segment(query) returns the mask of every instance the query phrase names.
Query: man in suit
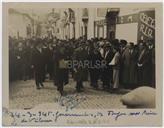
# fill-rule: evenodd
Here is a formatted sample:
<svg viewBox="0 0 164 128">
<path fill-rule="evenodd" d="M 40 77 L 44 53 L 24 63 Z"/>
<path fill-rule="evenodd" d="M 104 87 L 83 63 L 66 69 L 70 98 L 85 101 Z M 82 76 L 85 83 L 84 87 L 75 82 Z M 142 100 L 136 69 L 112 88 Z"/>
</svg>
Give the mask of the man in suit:
<svg viewBox="0 0 164 128">
<path fill-rule="evenodd" d="M 105 52 L 104 61 L 106 65 L 105 66 L 103 69 L 102 74 L 103 88 L 105 90 L 110 88 L 111 86 L 112 79 L 113 75 L 112 70 L 112 66 L 108 64 L 112 61 L 112 60 L 114 56 L 114 54 L 112 50 L 111 45 L 108 41 L 105 46 Z"/>
<path fill-rule="evenodd" d="M 30 65 L 29 74 L 29 78 L 32 79 L 34 78 L 34 69 L 32 65 L 33 65 L 33 57 L 35 50 L 35 41 L 36 40 L 32 39 L 30 41 L 30 50 L 29 48 L 30 52 L 29 50 L 30 58 Z"/>
<path fill-rule="evenodd" d="M 98 86 L 97 82 L 100 76 L 100 70 L 101 72 L 100 68 L 101 69 L 99 65 L 101 63 L 102 59 L 102 57 L 97 45 L 96 44 L 95 42 L 94 44 L 94 48 L 89 51 L 89 59 L 92 65 L 91 65 L 89 70 L 90 74 L 91 86 L 95 88 L 96 90 L 98 87 Z"/>
<path fill-rule="evenodd" d="M 49 75 L 49 79 L 52 80 L 53 78 L 53 48 L 51 43 L 49 43 L 48 46 L 46 53 L 47 59 L 47 63 L 46 61 L 47 65 L 47 72 Z"/>
<path fill-rule="evenodd" d="M 125 40 L 120 40 L 120 85 L 121 87 L 124 83 L 122 82 L 124 82 L 124 78 L 122 77 L 124 77 L 123 73 L 124 67 L 123 63 L 124 61 L 123 56 L 126 50 L 127 46 L 127 41 Z"/>
<path fill-rule="evenodd" d="M 63 42 L 59 41 L 59 45 L 55 48 L 53 54 L 54 70 L 54 83 L 57 87 L 57 89 L 60 93 L 62 97 L 64 94 L 64 85 L 68 84 L 68 70 L 66 66 L 65 68 L 65 61 L 67 60 L 66 49 L 63 44 L 60 44 Z"/>
<path fill-rule="evenodd" d="M 74 66 L 73 64 L 74 72 L 74 78 L 77 83 L 76 84 L 76 88 L 77 92 L 81 92 L 83 90 L 81 90 L 83 87 L 83 81 L 87 81 L 88 79 L 88 72 L 87 67 L 86 67 L 80 64 L 84 64 L 84 61 L 87 61 L 88 57 L 88 54 L 86 49 L 85 48 L 85 42 L 81 42 L 80 46 L 76 49 L 75 49 L 74 53 L 74 57 L 73 62 L 75 62 L 76 60 L 77 64 L 77 65 Z"/>
<path fill-rule="evenodd" d="M 34 68 L 35 80 L 36 85 L 37 89 L 40 89 L 40 87 L 44 87 L 43 83 L 44 65 L 44 56 L 42 46 L 41 40 L 39 39 L 37 39 L 35 43 L 36 45 L 36 47 L 34 51 L 33 50 L 32 63 L 33 63 L 32 67 Z"/>
<path fill-rule="evenodd" d="M 154 45 L 153 40 L 148 40 L 146 44 L 148 49 L 149 58 L 148 62 L 149 60 L 148 64 L 149 62 L 149 65 L 147 65 L 148 70 L 149 68 L 147 76 L 149 77 L 149 83 L 151 87 L 155 87 L 155 49 Z"/>
<path fill-rule="evenodd" d="M 139 43 L 139 53 L 137 62 L 138 72 L 138 82 L 139 86 L 144 85 L 150 86 L 149 79 L 149 74 L 148 76 L 149 70 L 149 66 L 148 66 L 150 61 L 149 61 L 151 57 L 149 53 L 148 48 L 146 46 L 145 42 L 141 43 Z"/>
<path fill-rule="evenodd" d="M 137 69 L 136 71 L 137 67 L 137 53 L 135 49 L 134 48 L 134 43 L 130 42 L 128 46 L 122 55 L 122 84 L 123 84 L 125 88 L 135 88 L 135 86 L 137 83 Z"/>
<path fill-rule="evenodd" d="M 14 57 L 15 61 L 15 67 L 17 72 L 16 75 L 16 79 L 19 80 L 23 80 L 23 75 L 25 63 L 24 64 L 25 60 L 24 52 L 26 51 L 24 51 L 23 42 L 21 41 L 19 41 L 17 48 L 15 50 L 15 57 L 14 55 L 15 59 Z"/>
<path fill-rule="evenodd" d="M 42 78 L 44 83 L 45 80 L 46 78 L 47 69 L 46 71 L 47 67 L 48 58 L 47 54 L 48 48 L 48 41 L 44 40 L 46 39 L 41 39 L 42 47 L 42 51 L 44 56 L 43 57 L 44 71 L 42 75 L 44 76 Z"/>
<path fill-rule="evenodd" d="M 15 54 L 14 43 L 15 43 L 11 37 L 9 37 L 9 80 L 12 81 L 14 80 L 15 74 L 14 75 L 15 71 Z"/>
<path fill-rule="evenodd" d="M 24 61 L 23 74 L 23 78 L 25 82 L 27 80 L 30 79 L 30 68 L 31 70 L 30 65 L 30 40 L 26 40 L 24 50 L 24 59 L 25 57 Z"/>
</svg>

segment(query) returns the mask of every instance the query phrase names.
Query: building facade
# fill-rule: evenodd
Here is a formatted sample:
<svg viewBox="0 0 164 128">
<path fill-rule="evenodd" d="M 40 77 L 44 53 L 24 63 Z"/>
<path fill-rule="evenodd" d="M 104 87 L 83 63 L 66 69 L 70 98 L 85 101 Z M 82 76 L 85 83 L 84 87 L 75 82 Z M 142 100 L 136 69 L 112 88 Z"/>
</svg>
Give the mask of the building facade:
<svg viewBox="0 0 164 128">
<path fill-rule="evenodd" d="M 128 41 L 136 43 L 140 40 L 155 39 L 155 10 L 150 8 L 146 9 L 142 9 L 110 8 L 61 8 L 55 9 L 53 8 L 49 9 L 49 8 L 44 10 L 40 9 L 39 11 L 31 10 L 27 10 L 23 12 L 19 10 L 9 9 L 9 35 L 19 37 L 27 37 L 29 38 L 33 36 L 42 37 L 48 36 L 49 38 L 55 37 L 59 39 L 70 39 L 74 38 L 76 39 L 80 37 L 85 37 L 86 39 L 90 39 L 95 37 L 100 38 L 115 39 L 113 38 L 124 39 Z M 40 13 L 38 12 L 43 11 Z"/>
<path fill-rule="evenodd" d="M 106 9 L 106 16 L 104 16 L 104 19 L 99 20 L 95 21 L 94 31 L 95 35 L 94 37 L 99 37 L 97 38 L 105 37 L 103 38 L 113 39 L 115 38 L 120 39 L 124 39 L 128 41 L 129 42 L 137 43 L 140 40 L 155 40 L 155 11 L 153 8 L 141 9 L 131 9 L 121 8 L 119 9 Z M 113 22 L 112 20 L 113 18 Z"/>
</svg>

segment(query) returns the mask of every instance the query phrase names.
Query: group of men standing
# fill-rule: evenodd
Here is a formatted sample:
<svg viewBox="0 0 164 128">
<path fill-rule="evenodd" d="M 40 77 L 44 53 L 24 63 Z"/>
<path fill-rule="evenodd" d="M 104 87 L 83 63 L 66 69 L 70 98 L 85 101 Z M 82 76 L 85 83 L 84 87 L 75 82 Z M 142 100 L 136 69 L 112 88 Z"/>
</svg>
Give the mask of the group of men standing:
<svg viewBox="0 0 164 128">
<path fill-rule="evenodd" d="M 54 85 L 57 86 L 57 89 L 62 96 L 64 93 L 64 85 L 69 84 L 69 73 L 73 77 L 76 82 L 76 88 L 77 92 L 82 92 L 84 87 L 83 84 L 84 81 L 90 81 L 90 85 L 94 88 L 97 89 L 101 88 L 98 81 L 101 80 L 102 82 L 102 86 L 103 90 L 109 90 L 116 91 L 120 88 L 128 88 L 132 89 L 144 85 L 148 86 L 155 87 L 155 49 L 154 44 L 152 40 L 142 41 L 144 40 L 139 41 L 137 45 L 131 42 L 128 43 L 126 40 L 120 40 L 116 39 L 114 40 L 100 39 L 94 38 L 90 40 L 84 40 L 83 38 L 67 40 L 51 39 L 46 38 L 44 39 L 38 38 L 21 41 L 15 41 L 12 39 L 9 40 L 10 44 L 10 58 L 9 62 L 10 78 L 11 81 L 20 79 L 24 79 L 24 80 L 33 78 L 33 72 L 35 80 L 37 89 L 44 87 L 44 82 L 48 73 L 49 79 L 54 80 Z M 14 67 L 16 67 L 16 78 L 13 78 L 13 72 L 15 75 Z M 12 43 L 15 42 L 15 45 Z"/>
</svg>

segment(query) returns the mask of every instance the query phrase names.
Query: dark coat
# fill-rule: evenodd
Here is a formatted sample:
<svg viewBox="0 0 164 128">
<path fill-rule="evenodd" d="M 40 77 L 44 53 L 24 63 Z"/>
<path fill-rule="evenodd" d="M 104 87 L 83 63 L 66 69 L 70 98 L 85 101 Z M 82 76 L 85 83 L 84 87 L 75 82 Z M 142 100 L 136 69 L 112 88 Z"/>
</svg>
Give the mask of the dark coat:
<svg viewBox="0 0 164 128">
<path fill-rule="evenodd" d="M 76 70 L 74 74 L 74 79 L 77 81 L 87 81 L 88 79 L 88 69 L 85 67 L 84 67 L 77 65 L 77 66 L 73 68 Z M 86 50 L 84 49 L 77 48 L 74 52 L 74 58 L 73 56 L 74 59 L 72 60 L 78 61 L 78 64 L 83 63 L 84 65 L 84 61 L 87 60 L 88 60 L 88 54 Z"/>
<path fill-rule="evenodd" d="M 93 50 L 89 52 L 89 54 L 88 58 L 92 65 L 91 66 L 97 65 L 98 66 L 96 63 L 96 61 L 97 61 L 101 62 L 103 59 L 100 52 L 98 50 L 96 54 Z M 97 67 L 92 67 L 92 69 L 95 69 Z"/>
<path fill-rule="evenodd" d="M 151 51 L 151 62 L 152 66 L 151 75 L 152 73 L 151 78 L 152 76 L 151 83 L 151 84 L 154 88 L 155 86 L 155 48 L 152 48 Z"/>
<path fill-rule="evenodd" d="M 96 84 L 96 83 L 100 76 L 101 68 L 102 64 L 101 66 L 101 62 L 103 59 L 100 52 L 98 51 L 95 53 L 92 49 L 89 53 L 89 61 L 90 61 L 92 65 L 91 64 L 89 70 L 90 74 L 91 84 Z"/>
<path fill-rule="evenodd" d="M 44 69 L 45 71 L 44 67 L 45 69 L 44 64 L 44 56 L 43 58 L 44 54 L 42 50 L 41 53 L 38 49 L 34 49 L 32 59 L 32 63 L 34 66 L 34 70 L 35 78 L 36 86 L 39 86 L 39 83 L 42 83 L 44 78 Z"/>
<path fill-rule="evenodd" d="M 44 69 L 44 55 L 43 50 L 41 53 L 38 49 L 34 49 L 33 52 L 32 59 L 32 63 L 34 66 L 35 73 L 36 72 L 42 72 Z"/>
<path fill-rule="evenodd" d="M 23 48 L 22 50 L 16 49 L 15 52 L 14 58 L 15 62 L 15 66 L 17 74 L 16 73 L 16 78 L 19 79 L 23 79 L 24 72 L 25 70 L 27 60 L 26 62 L 27 55 L 26 57 L 25 55 L 25 51 Z"/>
<path fill-rule="evenodd" d="M 62 59 L 66 60 L 64 59 L 66 59 L 66 55 L 64 51 L 66 50 L 62 47 L 57 47 L 59 48 L 55 48 L 54 51 L 53 55 L 54 67 L 54 82 L 58 85 L 67 84 L 68 82 L 68 69 L 62 68 L 61 68 L 59 64 Z"/>
<path fill-rule="evenodd" d="M 130 84 L 137 84 L 137 53 L 134 48 L 132 53 L 130 53 L 130 49 L 128 48 L 126 48 L 126 49 L 122 55 L 122 59 L 121 57 L 122 63 L 122 70 L 120 71 L 122 71 L 121 75 L 122 73 L 121 79 L 122 77 L 122 83 L 127 84 L 127 85 Z"/>
<path fill-rule="evenodd" d="M 138 65 L 138 79 L 140 86 L 143 85 L 151 86 L 151 82 L 149 81 L 151 81 L 151 77 L 150 76 L 152 75 L 148 75 L 151 73 L 152 65 L 152 55 L 150 51 L 146 48 L 145 47 L 144 52 L 140 58 L 140 56 L 142 52 L 142 51 L 140 52 L 138 58 L 138 62 L 136 63 L 141 64 L 143 65 L 140 67 Z"/>
<path fill-rule="evenodd" d="M 106 54 L 105 58 L 104 58 L 107 63 L 106 63 L 108 67 L 112 67 L 110 66 L 109 65 L 109 64 L 112 60 L 114 56 L 114 54 L 112 50 L 108 50 L 110 51 Z"/>
<path fill-rule="evenodd" d="M 15 51 L 15 55 L 14 58 L 15 56 L 15 61 L 18 66 L 19 66 L 23 65 L 26 59 L 25 58 L 24 54 L 25 52 L 23 48 L 22 50 L 16 49 Z"/>
<path fill-rule="evenodd" d="M 10 81 L 15 80 L 16 77 L 15 74 L 17 72 L 16 67 L 16 60 L 15 53 L 14 49 L 9 49 L 9 77 Z"/>
<path fill-rule="evenodd" d="M 105 66 L 102 70 L 102 80 L 104 85 L 106 86 L 107 85 L 108 86 L 110 84 L 113 77 L 113 70 L 111 65 L 108 64 L 112 61 L 112 60 L 114 56 L 114 54 L 112 50 L 109 50 L 109 51 L 106 55 L 104 59 L 106 63 L 106 68 Z"/>
<path fill-rule="evenodd" d="M 45 52 L 47 60 L 46 58 L 47 69 L 47 72 L 51 74 L 53 71 L 53 49 L 47 48 Z"/>
</svg>

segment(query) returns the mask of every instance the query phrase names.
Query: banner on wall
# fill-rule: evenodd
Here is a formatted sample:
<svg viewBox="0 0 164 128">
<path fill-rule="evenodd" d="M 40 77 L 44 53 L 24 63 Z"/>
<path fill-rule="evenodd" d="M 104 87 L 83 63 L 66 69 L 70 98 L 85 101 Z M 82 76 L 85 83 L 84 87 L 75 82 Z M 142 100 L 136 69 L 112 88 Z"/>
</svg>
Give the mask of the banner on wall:
<svg viewBox="0 0 164 128">
<path fill-rule="evenodd" d="M 136 13 L 137 14 L 132 14 L 123 16 L 119 16 L 117 19 L 117 24 L 123 24 L 134 23 L 138 22 L 138 14 Z"/>
<path fill-rule="evenodd" d="M 152 11 L 143 11 L 139 13 L 138 29 L 138 41 L 141 40 L 155 40 L 155 10 L 150 10 Z"/>
<path fill-rule="evenodd" d="M 98 20 L 100 21 L 95 21 L 95 23 L 97 26 L 101 26 L 106 25 L 106 20 Z"/>
</svg>

